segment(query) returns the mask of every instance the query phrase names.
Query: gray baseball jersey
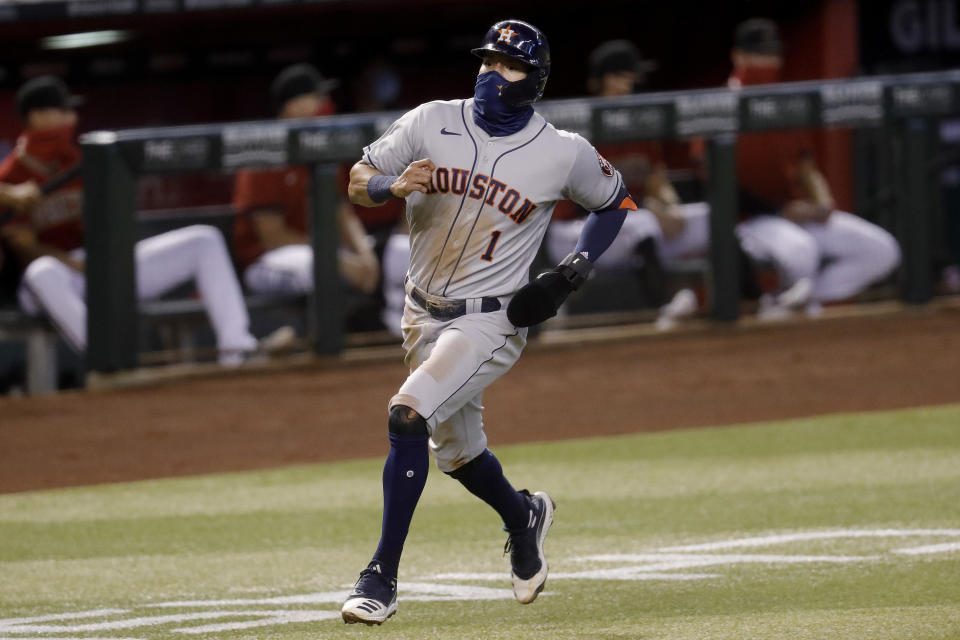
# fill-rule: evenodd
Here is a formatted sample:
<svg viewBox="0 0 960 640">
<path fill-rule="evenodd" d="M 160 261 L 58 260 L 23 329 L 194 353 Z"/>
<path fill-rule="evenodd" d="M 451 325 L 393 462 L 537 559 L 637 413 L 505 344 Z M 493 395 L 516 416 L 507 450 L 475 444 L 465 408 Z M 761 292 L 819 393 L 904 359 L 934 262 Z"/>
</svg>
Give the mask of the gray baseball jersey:
<svg viewBox="0 0 960 640">
<path fill-rule="evenodd" d="M 531 263 L 537 253 L 557 200 L 570 199 L 588 210 L 599 210 L 620 204 L 614 201 L 623 183 L 620 174 L 580 135 L 556 129 L 535 112 L 524 129 L 507 137 L 492 137 L 473 123 L 473 99 L 428 102 L 404 114 L 380 138 L 364 149 L 363 161 L 388 175 L 400 175 L 411 162 L 429 157 L 436 166 L 429 193 L 414 192 L 405 199 L 411 242 L 409 277 L 417 287 L 430 294 L 452 298 L 469 298 L 510 295 L 526 283 Z"/>
</svg>

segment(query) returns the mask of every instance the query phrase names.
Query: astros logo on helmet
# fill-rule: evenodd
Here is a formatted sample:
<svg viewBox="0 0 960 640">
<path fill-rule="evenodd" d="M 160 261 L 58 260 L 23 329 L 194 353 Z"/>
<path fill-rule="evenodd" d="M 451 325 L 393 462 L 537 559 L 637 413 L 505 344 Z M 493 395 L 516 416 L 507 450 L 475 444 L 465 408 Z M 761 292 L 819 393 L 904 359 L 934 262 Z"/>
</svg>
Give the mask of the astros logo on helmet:
<svg viewBox="0 0 960 640">
<path fill-rule="evenodd" d="M 517 35 L 517 32 L 512 30 L 511 25 L 507 24 L 505 28 L 499 29 L 497 30 L 500 35 L 498 42 L 505 42 L 509 44 L 511 40 L 512 36 Z"/>
</svg>

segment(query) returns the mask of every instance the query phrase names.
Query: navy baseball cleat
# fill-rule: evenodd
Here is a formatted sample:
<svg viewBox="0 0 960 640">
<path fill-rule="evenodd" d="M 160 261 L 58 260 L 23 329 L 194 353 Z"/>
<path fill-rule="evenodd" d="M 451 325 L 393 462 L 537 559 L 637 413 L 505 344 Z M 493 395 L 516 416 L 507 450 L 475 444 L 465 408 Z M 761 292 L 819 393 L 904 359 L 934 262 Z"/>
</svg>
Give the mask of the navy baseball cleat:
<svg viewBox="0 0 960 640">
<path fill-rule="evenodd" d="M 397 601 L 397 582 L 395 578 L 389 578 L 381 573 L 380 563 L 373 561 L 362 572 L 351 593 L 342 607 L 342 618 L 346 624 L 361 622 L 370 625 L 380 625 L 387 619 L 395 614 L 398 608 Z"/>
<path fill-rule="evenodd" d="M 504 553 L 510 552 L 511 557 L 512 579 L 515 598 L 522 604 L 532 603 L 545 586 L 548 572 L 548 567 L 544 552 L 544 541 L 552 524 L 555 504 L 545 492 L 539 491 L 532 495 L 526 490 L 522 490 L 530 505 L 528 525 L 520 530 L 508 530 L 509 536 L 504 549 Z"/>
</svg>

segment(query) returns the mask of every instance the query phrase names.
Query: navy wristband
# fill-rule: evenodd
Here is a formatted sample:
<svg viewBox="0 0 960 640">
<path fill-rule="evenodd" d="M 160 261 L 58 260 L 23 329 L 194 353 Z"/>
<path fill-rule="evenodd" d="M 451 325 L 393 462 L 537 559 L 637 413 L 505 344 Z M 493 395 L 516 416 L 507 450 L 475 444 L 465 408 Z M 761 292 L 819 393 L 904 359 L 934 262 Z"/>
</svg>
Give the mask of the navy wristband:
<svg viewBox="0 0 960 640">
<path fill-rule="evenodd" d="M 390 189 L 391 186 L 398 176 L 394 176 L 382 174 L 375 174 L 369 178 L 367 185 L 367 191 L 372 201 L 378 204 L 384 203 L 394 196 Z"/>
</svg>

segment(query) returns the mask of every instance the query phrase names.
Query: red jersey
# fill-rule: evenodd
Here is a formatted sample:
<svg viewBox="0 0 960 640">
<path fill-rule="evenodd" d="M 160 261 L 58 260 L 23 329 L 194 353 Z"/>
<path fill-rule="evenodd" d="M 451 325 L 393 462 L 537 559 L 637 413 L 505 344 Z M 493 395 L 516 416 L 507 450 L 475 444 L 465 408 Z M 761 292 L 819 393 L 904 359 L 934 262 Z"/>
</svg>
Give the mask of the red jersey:
<svg viewBox="0 0 960 640">
<path fill-rule="evenodd" d="M 796 164 L 802 154 L 813 152 L 815 147 L 811 132 L 807 130 L 785 130 L 765 132 L 743 132 L 738 135 L 736 149 L 738 182 L 740 187 L 777 210 L 788 201 L 805 196 L 796 179 Z M 769 75 L 733 73 L 730 80 L 730 86 L 749 86 L 773 81 Z M 743 211 L 749 215 L 760 211 Z"/>
<path fill-rule="evenodd" d="M 251 169 L 238 171 L 235 180 L 233 205 L 237 215 L 234 231 L 234 252 L 238 262 L 246 268 L 265 252 L 252 221 L 251 214 L 259 209 L 274 210 L 283 214 L 286 226 L 301 233 L 308 233 L 308 173 L 305 167 L 288 167 L 277 169 Z"/>
<path fill-rule="evenodd" d="M 73 141 L 74 129 L 70 128 L 38 131 L 34 130 L 24 131 L 19 137 L 15 148 L 0 163 L 0 182 L 15 184 L 33 181 L 42 186 L 48 180 L 79 163 L 81 159 L 81 151 Z M 44 198 L 34 207 L 19 214 L 14 221 L 28 224 L 35 230 L 39 242 L 67 251 L 83 246 L 82 184 L 79 178 Z"/>
</svg>

